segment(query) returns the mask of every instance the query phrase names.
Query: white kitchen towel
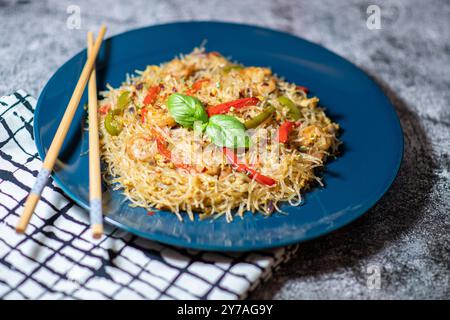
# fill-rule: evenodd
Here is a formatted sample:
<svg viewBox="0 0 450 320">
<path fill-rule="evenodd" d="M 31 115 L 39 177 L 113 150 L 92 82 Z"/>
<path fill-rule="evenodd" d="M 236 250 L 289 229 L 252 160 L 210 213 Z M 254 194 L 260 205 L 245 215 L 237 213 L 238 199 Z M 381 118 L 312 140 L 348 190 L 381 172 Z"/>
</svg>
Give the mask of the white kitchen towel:
<svg viewBox="0 0 450 320">
<path fill-rule="evenodd" d="M 263 281 L 269 278 L 282 262 L 286 261 L 297 251 L 297 246 L 247 253 L 226 253 L 194 251 L 161 244 L 137 237 L 111 226 L 106 226 L 105 235 L 102 239 L 94 241 L 91 236 L 88 213 L 74 203 L 52 182 L 48 183 L 25 235 L 17 235 L 14 229 L 28 193 L 41 166 L 33 138 L 33 113 L 36 100 L 25 92 L 20 90 L 11 95 L 0 98 L 0 299 L 243 299 Z"/>
</svg>

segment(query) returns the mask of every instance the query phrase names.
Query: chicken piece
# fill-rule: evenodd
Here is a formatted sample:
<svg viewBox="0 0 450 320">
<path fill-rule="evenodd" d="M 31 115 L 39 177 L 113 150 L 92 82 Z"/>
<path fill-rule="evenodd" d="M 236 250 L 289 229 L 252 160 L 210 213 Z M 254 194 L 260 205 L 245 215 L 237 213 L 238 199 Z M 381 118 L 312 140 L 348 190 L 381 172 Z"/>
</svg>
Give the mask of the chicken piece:
<svg viewBox="0 0 450 320">
<path fill-rule="evenodd" d="M 219 181 L 221 181 L 225 179 L 232 173 L 232 169 L 231 166 L 227 165 L 222 165 L 221 168 L 219 175 Z"/>
<path fill-rule="evenodd" d="M 166 64 L 165 67 L 165 72 L 170 75 L 177 78 L 188 78 L 195 70 L 194 66 L 188 65 L 183 64 L 179 59 L 174 59 Z"/>
<path fill-rule="evenodd" d="M 264 95 L 268 95 L 276 89 L 276 82 L 274 78 L 270 69 L 268 68 L 253 67 L 249 67 L 241 70 L 242 75 L 243 75 L 245 80 L 249 81 L 251 84 L 251 89 L 257 94 Z"/>
<path fill-rule="evenodd" d="M 150 120 L 148 121 L 153 123 L 159 127 L 174 127 L 176 124 L 175 120 L 166 112 L 167 111 L 154 109 L 149 109 L 147 113 L 146 118 Z"/>
<path fill-rule="evenodd" d="M 271 78 L 267 81 L 265 81 L 259 84 L 257 84 L 256 89 L 256 90 L 259 94 L 264 96 L 269 94 L 274 91 L 275 91 L 276 87 L 276 81 L 272 78 Z"/>
<path fill-rule="evenodd" d="M 221 170 L 220 166 L 216 165 L 217 166 L 206 167 L 206 172 L 207 174 L 212 176 L 216 176 L 220 174 Z"/>
<path fill-rule="evenodd" d="M 325 132 L 327 132 L 327 133 L 335 135 L 338 131 L 339 129 L 339 125 L 335 123 L 331 123 L 324 128 Z"/>
<path fill-rule="evenodd" d="M 319 100 L 317 97 L 313 97 L 311 98 L 302 100 L 300 103 L 300 106 L 305 107 L 313 108 L 317 107 Z"/>
<path fill-rule="evenodd" d="M 318 151 L 327 151 L 330 147 L 332 143 L 332 139 L 327 132 L 323 129 L 315 125 L 311 125 L 306 127 L 300 131 L 300 140 L 303 146 L 311 147 L 313 152 Z"/>
<path fill-rule="evenodd" d="M 204 59 L 207 61 L 201 60 L 201 64 L 199 67 L 203 68 L 208 67 L 221 67 L 225 66 L 228 62 L 228 60 L 221 55 L 218 55 L 213 53 L 209 53 L 205 55 L 207 59 Z"/>
<path fill-rule="evenodd" d="M 263 81 L 265 77 L 268 77 L 272 75 L 272 73 L 270 69 L 269 68 L 253 67 L 242 68 L 241 72 L 244 76 L 251 80 L 251 82 L 259 82 Z"/>
</svg>

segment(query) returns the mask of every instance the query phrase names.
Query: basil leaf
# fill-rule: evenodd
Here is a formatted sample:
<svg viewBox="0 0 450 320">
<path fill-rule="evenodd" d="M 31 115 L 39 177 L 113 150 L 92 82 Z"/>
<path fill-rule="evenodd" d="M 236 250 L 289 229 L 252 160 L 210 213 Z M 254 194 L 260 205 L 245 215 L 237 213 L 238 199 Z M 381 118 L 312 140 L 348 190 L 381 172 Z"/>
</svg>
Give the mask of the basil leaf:
<svg viewBox="0 0 450 320">
<path fill-rule="evenodd" d="M 168 108 L 169 112 L 176 122 L 185 127 L 192 128 L 195 121 L 200 121 L 205 124 L 208 120 L 208 116 L 201 102 L 196 98 L 181 94 L 172 94 L 168 100 Z"/>
<path fill-rule="evenodd" d="M 210 138 L 214 144 L 220 147 L 235 148 L 248 148 L 250 144 L 250 139 L 246 132 L 245 126 L 239 120 L 232 116 L 226 115 L 213 115 L 209 120 L 209 122 L 206 128 L 206 133 Z"/>
</svg>

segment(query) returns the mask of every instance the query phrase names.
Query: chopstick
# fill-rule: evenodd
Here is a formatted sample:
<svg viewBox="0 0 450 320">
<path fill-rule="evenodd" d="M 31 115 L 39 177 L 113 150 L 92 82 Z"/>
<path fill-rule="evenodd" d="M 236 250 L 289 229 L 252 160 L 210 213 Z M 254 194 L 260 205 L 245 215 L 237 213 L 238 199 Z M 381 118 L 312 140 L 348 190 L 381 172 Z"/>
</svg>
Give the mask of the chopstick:
<svg viewBox="0 0 450 320">
<path fill-rule="evenodd" d="M 89 128 L 89 181 L 90 203 L 90 220 L 92 235 L 96 240 L 103 235 L 102 210 L 102 198 L 101 179 L 100 164 L 99 139 L 97 109 L 97 95 L 96 76 L 95 63 L 89 80 L 88 89 L 88 106 Z M 90 56 L 92 52 L 92 48 L 94 44 L 93 32 L 88 32 L 87 39 L 87 48 L 88 56 Z"/>
<path fill-rule="evenodd" d="M 41 170 L 39 172 L 34 185 L 27 198 L 22 214 L 16 227 L 16 232 L 20 233 L 24 233 L 39 200 L 43 189 L 45 186 L 56 161 L 58 155 L 71 123 L 76 110 L 80 102 L 84 90 L 92 70 L 106 30 L 106 26 L 101 26 L 98 36 L 96 40 L 91 54 L 87 59 L 71 98 L 48 151 L 43 163 Z"/>
</svg>

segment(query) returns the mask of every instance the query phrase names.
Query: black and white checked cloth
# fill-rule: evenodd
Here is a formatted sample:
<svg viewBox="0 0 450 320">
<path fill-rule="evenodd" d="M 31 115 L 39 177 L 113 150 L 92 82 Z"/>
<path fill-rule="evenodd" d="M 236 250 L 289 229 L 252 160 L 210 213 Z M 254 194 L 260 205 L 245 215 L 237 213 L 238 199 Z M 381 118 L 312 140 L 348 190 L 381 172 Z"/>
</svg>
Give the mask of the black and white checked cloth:
<svg viewBox="0 0 450 320">
<path fill-rule="evenodd" d="M 177 248 L 142 239 L 107 225 L 104 238 L 94 241 L 91 236 L 88 214 L 74 203 L 52 182 L 48 183 L 25 235 L 17 235 L 14 230 L 27 195 L 41 166 L 33 138 L 33 113 L 36 100 L 21 89 L 10 96 L 0 97 L 0 299 L 242 299 L 262 281 L 266 280 L 281 263 L 288 260 L 297 250 L 296 246 L 252 253 L 216 253 L 196 251 Z"/>
</svg>

